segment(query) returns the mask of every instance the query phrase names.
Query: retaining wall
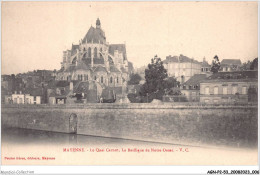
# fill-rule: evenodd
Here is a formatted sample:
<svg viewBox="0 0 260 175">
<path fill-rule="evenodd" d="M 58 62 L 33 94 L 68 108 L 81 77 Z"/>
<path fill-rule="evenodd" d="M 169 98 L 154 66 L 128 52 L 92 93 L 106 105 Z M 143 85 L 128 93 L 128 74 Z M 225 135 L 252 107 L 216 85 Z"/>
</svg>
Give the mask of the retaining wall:
<svg viewBox="0 0 260 175">
<path fill-rule="evenodd" d="M 70 133 L 70 121 L 69 119 L 72 114 L 77 114 L 77 134 L 110 137 L 148 141 L 152 141 L 168 143 L 200 145 L 205 144 L 240 146 L 257 146 L 257 106 L 203 106 L 196 104 L 189 105 L 181 104 L 177 105 L 173 104 L 86 104 L 84 105 L 57 105 L 53 106 L 43 105 L 26 105 L 16 106 L 10 105 L 2 106 L 2 126 L 15 127 L 42 130 L 59 132 Z"/>
</svg>

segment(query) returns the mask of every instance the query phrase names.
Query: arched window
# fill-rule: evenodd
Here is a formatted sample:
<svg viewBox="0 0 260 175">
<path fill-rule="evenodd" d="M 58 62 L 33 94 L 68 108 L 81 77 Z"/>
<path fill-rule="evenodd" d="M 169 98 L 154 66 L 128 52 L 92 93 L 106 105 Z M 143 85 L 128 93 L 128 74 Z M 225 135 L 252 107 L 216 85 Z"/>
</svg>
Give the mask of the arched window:
<svg viewBox="0 0 260 175">
<path fill-rule="evenodd" d="M 100 51 L 102 54 L 102 48 L 101 46 Z"/>
<path fill-rule="evenodd" d="M 94 58 L 97 58 L 97 48 L 95 46 L 94 51 Z"/>
<path fill-rule="evenodd" d="M 96 78 L 98 77 L 94 76 L 94 80 L 98 79 Z"/>
<path fill-rule="evenodd" d="M 91 48 L 89 46 L 88 51 L 88 57 L 91 58 Z"/>
<path fill-rule="evenodd" d="M 85 46 L 83 50 L 86 51 Z"/>
<path fill-rule="evenodd" d="M 112 77 L 110 77 L 110 83 L 114 82 L 113 81 Z"/>
<path fill-rule="evenodd" d="M 81 75 L 80 77 L 82 78 L 79 80 L 83 80 L 83 76 Z"/>
<path fill-rule="evenodd" d="M 80 80 L 80 75 L 78 75 L 78 80 Z"/>
<path fill-rule="evenodd" d="M 117 83 L 119 83 L 119 78 L 117 76 Z"/>
<path fill-rule="evenodd" d="M 101 83 L 103 83 L 103 76 L 101 76 Z"/>
<path fill-rule="evenodd" d="M 86 76 L 86 80 L 88 80 L 88 73 Z"/>
</svg>

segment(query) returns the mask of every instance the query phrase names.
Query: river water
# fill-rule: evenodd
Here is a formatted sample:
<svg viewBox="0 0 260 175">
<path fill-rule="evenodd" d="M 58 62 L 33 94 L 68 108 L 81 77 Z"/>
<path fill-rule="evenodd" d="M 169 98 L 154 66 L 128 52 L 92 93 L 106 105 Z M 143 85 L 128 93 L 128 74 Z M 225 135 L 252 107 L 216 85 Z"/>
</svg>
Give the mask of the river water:
<svg viewBox="0 0 260 175">
<path fill-rule="evenodd" d="M 258 154 L 257 155 L 258 150 L 249 148 L 212 147 L 203 146 L 199 147 L 190 145 L 180 145 L 160 143 L 111 138 L 61 133 L 35 130 L 14 128 L 2 128 L 1 131 L 2 146 L 1 155 L 3 165 L 252 165 L 257 164 Z M 7 158 L 17 157 L 26 159 L 26 161 L 18 160 L 11 160 Z M 84 148 L 84 152 L 71 152 L 71 149 L 80 149 Z M 42 159 L 43 156 L 54 158 L 56 160 L 49 160 L 47 161 Z M 38 158 L 37 160 L 28 160 L 29 157 Z M 70 151 L 68 152 L 64 152 L 64 148 Z M 114 152 L 110 150 L 117 150 Z M 147 152 L 144 150 L 150 150 Z"/>
<path fill-rule="evenodd" d="M 102 145 L 136 145 L 166 145 L 162 143 L 147 142 L 143 141 L 128 140 L 126 139 L 111 138 L 94 136 L 79 135 L 55 132 L 36 130 L 29 129 L 15 128 L 2 128 L 2 143 L 18 144 L 29 145 L 33 144 L 36 145 L 40 145 L 44 144 L 51 145 Z"/>
</svg>

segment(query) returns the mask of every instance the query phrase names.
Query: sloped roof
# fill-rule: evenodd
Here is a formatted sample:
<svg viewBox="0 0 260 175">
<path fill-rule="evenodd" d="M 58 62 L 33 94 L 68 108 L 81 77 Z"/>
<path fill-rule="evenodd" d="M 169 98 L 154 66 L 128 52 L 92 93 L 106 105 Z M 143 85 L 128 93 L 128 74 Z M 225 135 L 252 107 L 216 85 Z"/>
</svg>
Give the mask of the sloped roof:
<svg viewBox="0 0 260 175">
<path fill-rule="evenodd" d="M 258 79 L 258 71 L 236 71 L 232 72 L 219 72 L 214 74 L 202 81 L 203 82 L 228 82 L 230 81 L 239 82 L 256 81 L 257 83 Z"/>
<path fill-rule="evenodd" d="M 56 89 L 55 89 L 50 93 L 49 97 L 63 97 L 61 98 L 67 97 L 70 91 L 70 87 L 68 86 L 66 87 L 64 87 L 64 91 L 60 91 L 62 92 L 59 94 L 56 93 Z"/>
<path fill-rule="evenodd" d="M 84 61 L 80 61 L 79 63 L 78 61 L 76 68 L 75 66 L 75 70 L 90 70 L 90 66 L 86 65 Z"/>
<path fill-rule="evenodd" d="M 104 64 L 104 59 L 102 55 L 100 58 L 94 58 L 93 61 L 94 64 Z"/>
<path fill-rule="evenodd" d="M 121 67 L 121 72 L 126 73 L 127 73 L 127 70 L 125 68 Z"/>
<path fill-rule="evenodd" d="M 199 84 L 201 81 L 206 79 L 207 78 L 206 74 L 196 74 L 193 76 L 188 80 L 183 84 L 187 86 L 188 86 L 192 85 L 190 86 L 198 85 L 199 85 Z"/>
<path fill-rule="evenodd" d="M 109 65 L 114 65 L 113 59 L 109 56 L 108 57 Z"/>
<path fill-rule="evenodd" d="M 83 43 L 91 43 L 93 40 L 93 43 L 98 43 L 100 42 L 102 44 L 106 42 L 106 39 L 104 31 L 100 28 L 94 28 L 92 25 L 83 39 L 82 42 Z"/>
<path fill-rule="evenodd" d="M 71 56 L 72 56 L 77 53 L 77 49 L 79 49 L 79 45 L 73 45 L 72 43 Z"/>
<path fill-rule="evenodd" d="M 74 93 L 87 93 L 92 89 L 93 91 L 93 89 L 96 90 L 97 88 L 97 86 L 95 82 L 89 81 L 87 82 L 79 82 L 76 86 L 75 84 L 75 88 L 73 90 Z M 90 90 L 90 84 L 92 87 Z"/>
<path fill-rule="evenodd" d="M 114 56 L 115 49 L 116 51 L 117 49 L 120 54 L 120 52 L 123 53 L 123 59 L 126 60 L 127 59 L 126 54 L 126 48 L 125 44 L 112 44 L 110 45 L 109 46 L 109 53 Z"/>
<path fill-rule="evenodd" d="M 64 87 L 69 86 L 70 82 L 66 81 L 57 81 L 55 85 L 55 87 Z"/>
<path fill-rule="evenodd" d="M 132 69 L 134 69 L 133 64 L 132 62 L 128 61 L 128 69 L 134 70 Z"/>
<path fill-rule="evenodd" d="M 168 64 L 166 63 L 173 62 L 180 62 L 182 63 L 187 62 L 191 62 L 199 64 L 202 64 L 196 60 L 192 58 L 190 58 L 181 54 L 179 55 L 181 56 L 167 56 L 165 61 L 164 59 L 163 62 L 163 63 Z"/>
<path fill-rule="evenodd" d="M 203 61 L 202 63 L 202 67 L 211 67 L 207 61 Z"/>
<path fill-rule="evenodd" d="M 116 67 L 112 65 L 111 67 L 110 65 L 110 72 L 120 72 Z"/>
<path fill-rule="evenodd" d="M 71 65 L 65 70 L 63 71 L 66 72 L 71 72 L 75 71 L 76 66 L 75 65 Z"/>
<path fill-rule="evenodd" d="M 241 65 L 241 60 L 239 59 L 223 59 L 220 64 L 223 65 Z"/>
<path fill-rule="evenodd" d="M 170 62 L 178 62 L 178 56 L 166 56 L 166 60 L 163 61 L 163 63 L 167 63 L 166 64 Z"/>
<path fill-rule="evenodd" d="M 94 67 L 93 70 L 93 72 L 101 72 L 99 71 L 107 72 L 106 68 L 101 66 L 97 66 L 99 67 Z"/>
<path fill-rule="evenodd" d="M 190 58 L 181 54 L 179 57 L 179 61 L 182 62 L 190 62 L 199 63 L 200 64 L 197 60 Z"/>
<path fill-rule="evenodd" d="M 90 65 L 91 63 L 91 58 L 83 58 L 82 60 L 86 65 Z"/>
</svg>

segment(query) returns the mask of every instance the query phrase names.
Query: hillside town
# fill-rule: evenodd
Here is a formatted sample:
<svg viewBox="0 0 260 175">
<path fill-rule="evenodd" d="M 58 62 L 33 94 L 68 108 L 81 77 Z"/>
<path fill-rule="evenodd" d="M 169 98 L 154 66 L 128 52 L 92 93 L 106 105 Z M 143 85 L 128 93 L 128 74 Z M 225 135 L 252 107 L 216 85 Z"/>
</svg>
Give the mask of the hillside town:
<svg viewBox="0 0 260 175">
<path fill-rule="evenodd" d="M 101 27 L 101 22 L 99 18 L 96 21 L 96 27 L 91 26 L 84 37 L 80 39 L 78 44 L 72 44 L 71 48 L 64 51 L 60 70 L 36 70 L 23 73 L 8 75 L 2 75 L 1 80 L 2 97 L 1 102 L 7 104 L 45 104 L 54 105 L 58 104 L 103 103 L 137 103 L 160 102 L 170 103 L 179 102 L 224 103 L 240 103 L 257 102 L 258 76 L 258 58 L 253 59 L 243 64 L 240 59 L 234 59 L 222 58 L 219 60 L 217 56 L 212 55 L 212 58 L 203 58 L 202 62 L 184 55 L 170 55 L 165 58 L 160 58 L 155 55 L 155 60 L 159 60 L 158 65 L 161 64 L 165 70 L 165 77 L 163 78 L 168 84 L 166 88 L 150 90 L 154 87 L 148 84 L 149 78 L 148 73 L 151 65 L 156 65 L 156 63 L 152 63 L 147 66 L 134 69 L 134 64 L 128 60 L 127 53 L 127 49 L 125 44 L 110 44 L 106 39 L 105 33 Z"/>
</svg>

